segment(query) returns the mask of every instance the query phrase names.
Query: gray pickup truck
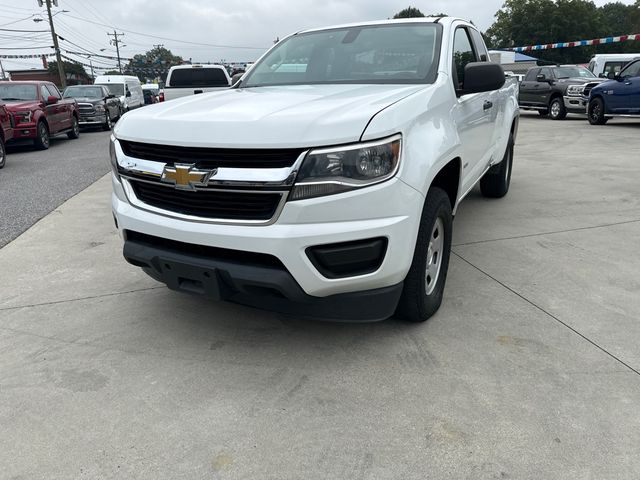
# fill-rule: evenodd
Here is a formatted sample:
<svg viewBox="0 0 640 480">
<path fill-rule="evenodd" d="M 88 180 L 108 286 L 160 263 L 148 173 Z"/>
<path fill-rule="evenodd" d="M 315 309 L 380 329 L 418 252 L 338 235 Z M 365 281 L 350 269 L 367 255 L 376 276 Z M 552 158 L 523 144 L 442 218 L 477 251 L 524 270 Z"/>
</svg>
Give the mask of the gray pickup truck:
<svg viewBox="0 0 640 480">
<path fill-rule="evenodd" d="M 537 110 L 541 116 L 548 116 L 554 120 L 563 120 L 568 113 L 586 114 L 586 109 L 591 88 L 604 81 L 585 68 L 572 65 L 564 65 L 562 66 L 552 66 L 534 67 L 529 70 L 520 85 L 519 96 L 519 106 L 525 110 Z"/>
</svg>

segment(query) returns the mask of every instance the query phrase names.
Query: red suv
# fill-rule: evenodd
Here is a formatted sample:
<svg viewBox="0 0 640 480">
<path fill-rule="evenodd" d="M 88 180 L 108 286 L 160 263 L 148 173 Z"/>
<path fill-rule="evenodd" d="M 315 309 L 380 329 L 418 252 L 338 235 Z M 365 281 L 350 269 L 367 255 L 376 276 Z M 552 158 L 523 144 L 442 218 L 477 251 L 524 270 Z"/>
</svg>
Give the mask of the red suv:
<svg viewBox="0 0 640 480">
<path fill-rule="evenodd" d="M 25 139 L 33 139 L 34 145 L 40 149 L 47 149 L 49 145 L 49 139 L 51 135 L 66 133 L 71 140 L 79 137 L 79 120 L 78 106 L 76 100 L 72 98 L 63 98 L 55 84 L 50 82 L 34 81 L 0 81 L 0 101 L 5 102 L 7 109 L 14 115 L 15 123 L 13 136 L 14 140 Z"/>
</svg>

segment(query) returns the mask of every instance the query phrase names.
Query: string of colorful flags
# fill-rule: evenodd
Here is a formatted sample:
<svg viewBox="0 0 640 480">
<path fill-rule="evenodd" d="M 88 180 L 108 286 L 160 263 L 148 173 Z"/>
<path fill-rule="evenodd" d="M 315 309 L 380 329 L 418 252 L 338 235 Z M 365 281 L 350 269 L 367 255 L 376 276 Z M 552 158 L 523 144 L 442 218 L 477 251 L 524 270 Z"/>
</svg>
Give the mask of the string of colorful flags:
<svg viewBox="0 0 640 480">
<path fill-rule="evenodd" d="M 629 34 L 631 35 L 626 35 L 607 37 L 597 39 L 573 41 L 571 42 L 564 42 L 516 47 L 508 48 L 505 50 L 520 52 L 539 50 L 544 50 L 562 48 L 567 48 L 583 46 L 588 46 L 610 44 L 636 40 L 640 40 L 640 34 Z"/>
</svg>

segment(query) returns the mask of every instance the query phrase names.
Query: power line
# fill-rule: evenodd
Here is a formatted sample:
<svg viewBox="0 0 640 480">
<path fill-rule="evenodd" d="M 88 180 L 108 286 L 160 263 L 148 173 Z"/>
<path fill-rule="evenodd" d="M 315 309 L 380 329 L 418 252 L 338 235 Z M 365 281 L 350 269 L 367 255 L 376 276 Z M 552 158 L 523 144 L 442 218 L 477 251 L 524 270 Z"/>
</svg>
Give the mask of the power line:
<svg viewBox="0 0 640 480">
<path fill-rule="evenodd" d="M 55 48 L 54 46 L 48 45 L 40 45 L 40 46 L 20 47 L 4 47 L 0 48 L 0 50 L 31 50 L 37 48 Z"/>
<path fill-rule="evenodd" d="M 260 50 L 264 50 L 268 47 L 235 46 L 231 45 L 212 44 L 197 42 L 193 42 L 182 40 L 141 33 L 121 28 L 118 29 L 128 33 L 135 35 L 163 40 L 168 41 L 193 45 L 200 45 L 215 48 L 242 49 Z M 68 17 L 102 26 L 108 26 L 108 25 L 98 22 L 93 21 L 88 19 L 71 15 L 67 15 Z"/>
<path fill-rule="evenodd" d="M 18 32 L 35 33 L 41 33 L 45 32 L 49 34 L 50 30 L 32 30 L 14 29 L 10 29 L 0 28 L 0 31 Z"/>
</svg>

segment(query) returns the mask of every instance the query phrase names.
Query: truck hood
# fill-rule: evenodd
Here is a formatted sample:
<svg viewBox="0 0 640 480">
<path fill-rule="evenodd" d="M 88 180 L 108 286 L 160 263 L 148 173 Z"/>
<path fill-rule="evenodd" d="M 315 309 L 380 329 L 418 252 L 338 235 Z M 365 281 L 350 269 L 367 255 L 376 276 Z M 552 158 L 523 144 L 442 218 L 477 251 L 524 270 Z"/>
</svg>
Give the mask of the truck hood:
<svg viewBox="0 0 640 480">
<path fill-rule="evenodd" d="M 601 83 L 604 79 L 596 78 L 575 77 L 573 78 L 563 78 L 558 80 L 558 84 L 574 85 L 578 85 L 590 83 Z"/>
<path fill-rule="evenodd" d="M 33 109 L 35 107 L 39 107 L 40 103 L 36 101 L 8 101 L 4 104 L 8 110 L 12 112 L 25 111 Z"/>
<path fill-rule="evenodd" d="M 245 147 L 243 148 L 318 146 L 345 143 L 359 140 L 367 124 L 376 113 L 404 98 L 425 88 L 425 85 L 350 85 L 306 85 L 229 89 L 217 92 L 195 95 L 149 106 L 125 114 L 116 126 L 115 133 L 118 138 L 135 141 L 192 146 Z"/>
</svg>

